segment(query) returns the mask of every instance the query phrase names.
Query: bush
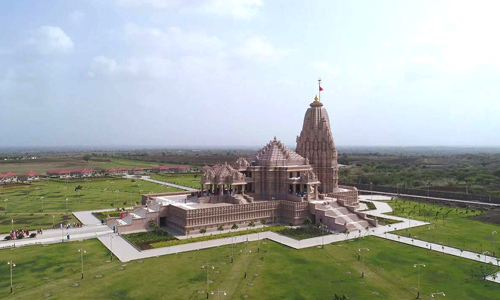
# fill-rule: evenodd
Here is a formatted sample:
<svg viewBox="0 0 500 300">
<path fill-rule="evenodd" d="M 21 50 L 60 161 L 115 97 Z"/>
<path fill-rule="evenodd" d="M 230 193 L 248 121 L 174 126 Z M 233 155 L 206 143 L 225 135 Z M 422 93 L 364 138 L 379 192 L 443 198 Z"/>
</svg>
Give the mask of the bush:
<svg viewBox="0 0 500 300">
<path fill-rule="evenodd" d="M 30 238 L 32 238 L 36 237 L 37 234 L 35 233 L 31 233 L 30 236 Z"/>
<path fill-rule="evenodd" d="M 10 240 L 13 238 L 9 235 L 5 236 L 4 240 Z"/>
</svg>

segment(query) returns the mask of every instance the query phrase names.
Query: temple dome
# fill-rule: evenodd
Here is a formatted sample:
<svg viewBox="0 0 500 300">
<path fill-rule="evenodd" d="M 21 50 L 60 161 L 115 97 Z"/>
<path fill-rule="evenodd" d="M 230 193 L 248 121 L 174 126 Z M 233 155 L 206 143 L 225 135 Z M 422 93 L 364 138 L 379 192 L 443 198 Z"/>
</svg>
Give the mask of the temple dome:
<svg viewBox="0 0 500 300">
<path fill-rule="evenodd" d="M 255 158 L 258 166 L 282 166 L 303 165 L 308 165 L 308 160 L 300 155 L 294 151 L 288 148 L 280 141 L 275 138 L 272 140 L 258 152 Z"/>
</svg>

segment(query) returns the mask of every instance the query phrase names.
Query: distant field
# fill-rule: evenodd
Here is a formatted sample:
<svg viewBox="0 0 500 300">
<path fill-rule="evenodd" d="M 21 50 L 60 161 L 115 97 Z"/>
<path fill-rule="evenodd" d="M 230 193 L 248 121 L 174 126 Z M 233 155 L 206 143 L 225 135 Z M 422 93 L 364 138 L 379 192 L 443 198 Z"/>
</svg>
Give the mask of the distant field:
<svg viewBox="0 0 500 300">
<path fill-rule="evenodd" d="M 51 216 L 54 212 L 61 214 L 66 212 L 66 202 L 64 198 L 68 198 L 67 206 L 70 211 L 76 211 L 131 206 L 141 201 L 140 194 L 154 192 L 171 192 L 180 191 L 179 189 L 145 181 L 119 178 L 102 178 L 67 182 L 60 180 L 53 180 L 40 182 L 24 187 L 4 188 L 0 189 L 0 233 L 7 232 L 10 228 L 10 223 L 13 218 L 18 227 L 27 226 L 32 229 L 41 226 L 48 227 L 47 223 L 52 224 Z M 74 190 L 79 184 L 84 188 L 79 192 Z M 42 205 L 43 196 L 43 214 L 41 213 Z M 8 199 L 7 203 L 3 199 Z"/>
<path fill-rule="evenodd" d="M 109 251 L 96 239 L 80 242 L 24 247 L 12 250 L 0 250 L 2 261 L 13 260 L 17 265 L 13 273 L 14 294 L 9 296 L 10 276 L 7 264 L 0 264 L 0 290 L 4 299 L 38 299 L 46 297 L 55 299 L 206 299 L 206 271 L 201 265 L 215 266 L 209 272 L 209 291 L 225 291 L 227 296 L 220 295 L 220 299 L 322 299 L 333 300 L 334 294 L 347 295 L 348 299 L 412 299 L 416 298 L 417 270 L 413 265 L 420 262 L 427 266 L 421 270 L 420 283 L 421 299 L 431 299 L 430 293 L 438 291 L 446 293 L 446 299 L 498 299 L 500 284 L 479 280 L 484 264 L 373 237 L 363 239 L 362 246 L 370 249 L 363 253 L 362 260 L 357 260 L 358 244 L 356 240 L 328 245 L 321 249 L 315 247 L 301 250 L 297 250 L 269 241 L 260 242 L 260 254 L 257 250 L 258 242 L 234 245 L 234 263 L 230 263 L 231 246 L 227 246 L 164 256 L 125 263 L 119 262 L 116 258 L 109 262 Z M 79 247 L 86 251 L 84 257 L 85 279 L 80 279 L 80 262 Z M 360 278 L 364 260 L 365 278 Z M 246 260 L 248 278 L 244 278 Z M 210 295 L 210 299 L 217 299 L 217 295 Z"/>
<path fill-rule="evenodd" d="M 201 177 L 201 173 L 196 173 L 198 174 L 152 174 L 151 177 L 153 179 L 170 183 L 178 184 L 178 185 L 199 189 L 201 188 L 200 183 Z"/>
<path fill-rule="evenodd" d="M 109 161 L 92 161 L 87 162 L 82 159 L 74 158 L 49 158 L 51 159 L 31 160 L 21 160 L 13 162 L 8 162 L 0 161 L 0 173 L 12 172 L 20 174 L 33 171 L 44 175 L 47 170 L 56 169 L 76 169 L 89 168 L 99 170 L 97 169 L 102 169 L 106 170 L 111 168 L 122 167 L 132 168 L 137 167 L 150 167 L 159 164 L 152 162 L 148 162 L 131 160 L 110 158 Z"/>
</svg>

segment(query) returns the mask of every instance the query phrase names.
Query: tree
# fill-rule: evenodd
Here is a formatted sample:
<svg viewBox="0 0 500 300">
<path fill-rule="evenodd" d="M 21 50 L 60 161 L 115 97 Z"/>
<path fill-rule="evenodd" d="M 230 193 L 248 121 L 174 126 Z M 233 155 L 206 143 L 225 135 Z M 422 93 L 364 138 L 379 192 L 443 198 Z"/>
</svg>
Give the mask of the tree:
<svg viewBox="0 0 500 300">
<path fill-rule="evenodd" d="M 223 225 L 219 225 L 217 229 L 219 231 L 223 231 L 224 229 Z"/>
<path fill-rule="evenodd" d="M 85 154 L 83 158 L 86 162 L 90 161 L 92 156 L 89 154 Z"/>
<path fill-rule="evenodd" d="M 204 237 L 204 234 L 208 231 L 204 228 L 200 229 L 199 233 L 203 235 Z"/>
<path fill-rule="evenodd" d="M 233 230 L 234 230 L 238 229 L 238 225 L 237 224 L 233 224 L 231 228 Z"/>
<path fill-rule="evenodd" d="M 312 221 L 310 217 L 306 217 L 303 222 L 304 225 L 309 225 L 313 222 Z"/>
<path fill-rule="evenodd" d="M 262 219 L 261 222 L 262 225 L 264 225 L 268 222 L 264 219 Z"/>
<path fill-rule="evenodd" d="M 255 227 L 255 223 L 252 221 L 250 221 L 249 224 L 250 227 Z"/>
</svg>

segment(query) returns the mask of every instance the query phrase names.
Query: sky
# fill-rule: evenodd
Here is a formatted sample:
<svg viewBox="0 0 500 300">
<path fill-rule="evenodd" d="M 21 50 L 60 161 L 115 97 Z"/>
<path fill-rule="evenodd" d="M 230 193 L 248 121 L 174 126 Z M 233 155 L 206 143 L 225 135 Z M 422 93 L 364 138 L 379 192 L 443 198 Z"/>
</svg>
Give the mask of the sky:
<svg viewBox="0 0 500 300">
<path fill-rule="evenodd" d="M 17 0 L 1 2 L 0 15 L 0 147 L 75 146 L 207 146 L 262 146 L 275 136 L 287 145 L 294 146 L 296 137 L 300 132 L 305 112 L 318 92 L 318 77 L 322 79 L 321 99 L 328 112 L 336 145 L 344 146 L 500 146 L 500 41 L 498 37 L 500 1 L 363 1 L 221 0 Z"/>
</svg>

